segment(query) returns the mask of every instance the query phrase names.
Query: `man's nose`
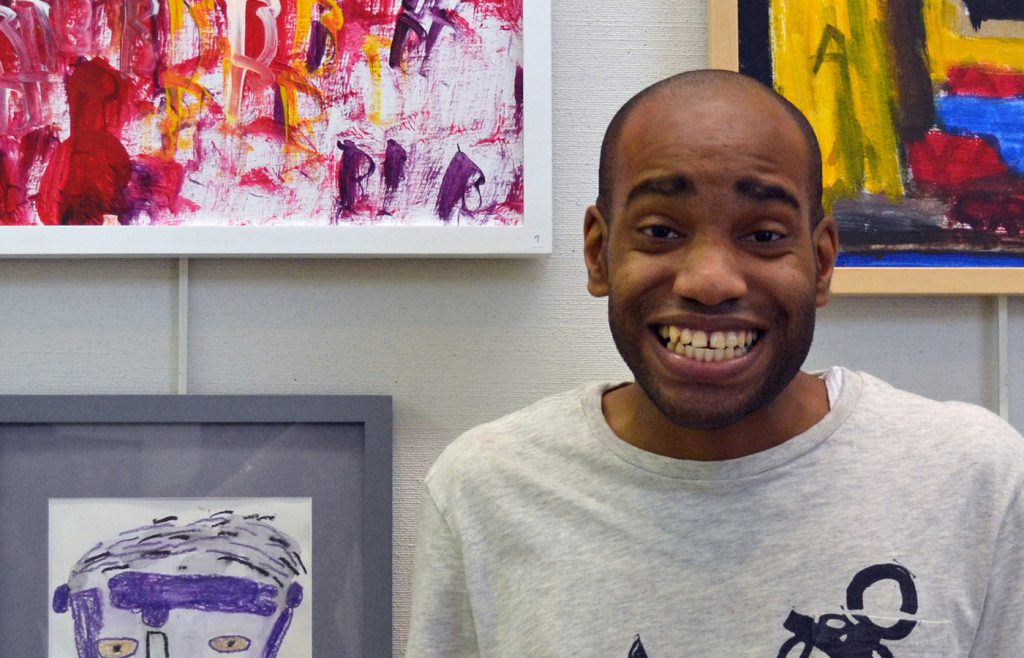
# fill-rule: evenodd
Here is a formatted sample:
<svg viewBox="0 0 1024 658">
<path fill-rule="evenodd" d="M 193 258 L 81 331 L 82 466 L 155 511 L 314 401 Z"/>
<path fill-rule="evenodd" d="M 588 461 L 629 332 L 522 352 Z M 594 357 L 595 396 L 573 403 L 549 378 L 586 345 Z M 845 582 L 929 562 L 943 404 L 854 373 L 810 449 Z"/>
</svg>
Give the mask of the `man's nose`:
<svg viewBox="0 0 1024 658">
<path fill-rule="evenodd" d="M 146 637 L 146 658 L 170 658 L 168 643 L 168 639 L 165 633 L 154 631 L 149 631 Z"/>
<path fill-rule="evenodd" d="M 695 241 L 686 248 L 673 282 L 673 293 L 683 299 L 692 300 L 704 306 L 718 306 L 744 297 L 747 292 L 746 278 L 742 266 L 742 259 L 727 239 L 711 238 L 703 238 Z"/>
</svg>

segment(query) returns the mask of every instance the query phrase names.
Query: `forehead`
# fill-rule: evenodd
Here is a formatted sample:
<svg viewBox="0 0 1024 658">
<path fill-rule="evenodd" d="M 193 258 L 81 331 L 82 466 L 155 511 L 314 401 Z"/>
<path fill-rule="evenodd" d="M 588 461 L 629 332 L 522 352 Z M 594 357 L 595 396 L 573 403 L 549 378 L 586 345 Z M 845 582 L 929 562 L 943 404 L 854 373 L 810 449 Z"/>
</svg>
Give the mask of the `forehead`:
<svg viewBox="0 0 1024 658">
<path fill-rule="evenodd" d="M 810 156 L 805 138 L 791 115 L 766 91 L 744 85 L 716 85 L 708 88 L 659 90 L 638 105 L 625 122 L 616 147 L 614 194 L 618 203 L 622 203 L 628 190 L 639 181 L 652 176 L 683 174 L 700 181 L 713 181 L 731 186 L 737 180 L 748 177 L 763 178 L 784 185 L 803 200 L 808 199 L 810 179 Z"/>
</svg>

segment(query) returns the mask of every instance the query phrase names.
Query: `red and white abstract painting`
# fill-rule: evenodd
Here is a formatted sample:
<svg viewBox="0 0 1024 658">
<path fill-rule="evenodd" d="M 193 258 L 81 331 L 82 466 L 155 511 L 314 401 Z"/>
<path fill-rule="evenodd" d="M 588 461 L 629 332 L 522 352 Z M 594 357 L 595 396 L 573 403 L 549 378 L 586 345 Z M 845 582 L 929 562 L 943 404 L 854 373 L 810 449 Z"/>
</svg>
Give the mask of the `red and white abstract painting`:
<svg viewBox="0 0 1024 658">
<path fill-rule="evenodd" d="M 0 225 L 270 226 L 393 225 L 406 226 L 519 226 L 523 220 L 523 0 L 11 0 L 0 5 Z"/>
</svg>

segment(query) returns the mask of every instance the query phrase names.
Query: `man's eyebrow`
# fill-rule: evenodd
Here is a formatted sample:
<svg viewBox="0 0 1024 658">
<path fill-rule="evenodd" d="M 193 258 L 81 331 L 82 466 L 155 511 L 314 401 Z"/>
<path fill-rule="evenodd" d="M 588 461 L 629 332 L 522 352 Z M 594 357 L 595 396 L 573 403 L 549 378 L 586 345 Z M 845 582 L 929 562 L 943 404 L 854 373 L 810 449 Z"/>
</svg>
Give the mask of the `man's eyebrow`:
<svg viewBox="0 0 1024 658">
<path fill-rule="evenodd" d="M 734 189 L 738 194 L 757 201 L 781 201 L 797 210 L 801 210 L 800 203 L 794 195 L 784 188 L 778 185 L 763 182 L 753 178 L 742 178 L 735 183 Z"/>
<path fill-rule="evenodd" d="M 696 186 L 690 177 L 680 174 L 655 178 L 645 179 L 632 188 L 627 195 L 626 204 L 639 197 L 648 195 L 672 197 L 692 195 L 696 193 Z"/>
</svg>

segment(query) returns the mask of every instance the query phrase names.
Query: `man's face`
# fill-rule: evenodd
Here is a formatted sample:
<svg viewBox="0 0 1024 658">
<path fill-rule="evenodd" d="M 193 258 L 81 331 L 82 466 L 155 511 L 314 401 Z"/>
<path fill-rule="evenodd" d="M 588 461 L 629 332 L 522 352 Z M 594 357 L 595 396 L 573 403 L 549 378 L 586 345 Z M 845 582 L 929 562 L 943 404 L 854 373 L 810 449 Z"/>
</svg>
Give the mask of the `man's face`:
<svg viewBox="0 0 1024 658">
<path fill-rule="evenodd" d="M 816 307 L 826 304 L 836 247 L 834 223 L 827 217 L 812 231 L 810 224 L 809 156 L 803 138 L 791 117 L 763 91 L 725 86 L 716 93 L 660 90 L 639 105 L 627 121 L 620 136 L 608 218 L 592 208 L 588 211 L 585 248 L 591 293 L 609 296 L 609 320 L 615 344 L 648 398 L 674 424 L 693 429 L 723 429 L 773 401 L 797 374 L 811 345 Z"/>
</svg>

